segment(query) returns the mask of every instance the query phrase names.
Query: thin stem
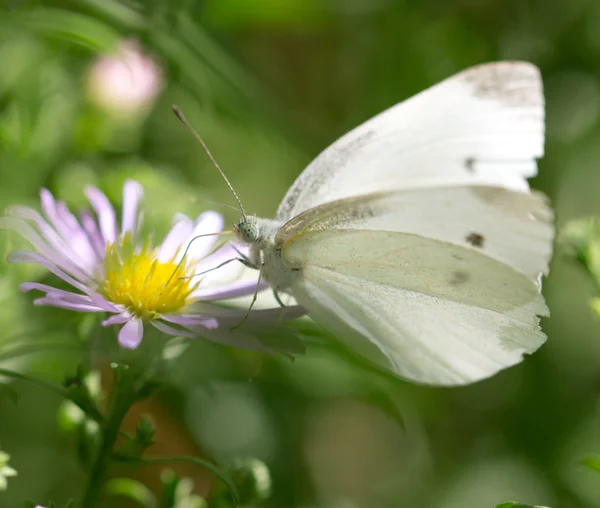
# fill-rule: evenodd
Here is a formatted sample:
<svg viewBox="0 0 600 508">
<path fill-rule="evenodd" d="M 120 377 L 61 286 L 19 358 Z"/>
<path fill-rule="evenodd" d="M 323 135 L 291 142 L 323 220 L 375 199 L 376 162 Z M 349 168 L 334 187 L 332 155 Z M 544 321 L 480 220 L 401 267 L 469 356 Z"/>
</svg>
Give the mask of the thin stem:
<svg viewBox="0 0 600 508">
<path fill-rule="evenodd" d="M 117 382 L 113 389 L 107 417 L 105 423 L 101 426 L 102 436 L 101 445 L 91 470 L 89 479 L 82 504 L 82 508 L 93 508 L 98 505 L 101 497 L 102 490 L 111 459 L 111 455 L 116 441 L 120 433 L 120 427 L 125 416 L 135 400 L 135 396 L 130 390 L 122 389 Z"/>
</svg>

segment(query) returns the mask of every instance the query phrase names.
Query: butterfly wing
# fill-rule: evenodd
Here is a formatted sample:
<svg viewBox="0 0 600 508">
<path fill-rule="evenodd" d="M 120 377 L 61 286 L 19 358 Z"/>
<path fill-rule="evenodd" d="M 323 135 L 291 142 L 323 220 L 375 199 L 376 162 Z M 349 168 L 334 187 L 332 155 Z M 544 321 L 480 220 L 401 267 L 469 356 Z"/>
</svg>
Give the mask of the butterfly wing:
<svg viewBox="0 0 600 508">
<path fill-rule="evenodd" d="M 395 374 L 419 383 L 446 385 L 456 385 L 480 380 L 521 361 L 523 354 L 535 351 L 546 339 L 540 329 L 538 315 L 548 315 L 537 284 L 524 274 L 474 248 L 405 233 L 354 229 L 325 229 L 308 231 L 288 239 L 282 249 L 283 261 L 302 270 L 290 291 L 314 319 L 334 333 L 358 353 Z"/>
<path fill-rule="evenodd" d="M 387 190 L 413 187 L 486 184 L 521 190 L 528 190 L 526 179 L 538 173 L 535 159 L 543 155 L 544 131 L 544 103 L 540 73 L 534 65 L 523 62 L 499 62 L 477 66 L 466 70 L 381 113 L 340 138 L 318 156 L 301 174 L 285 196 L 277 212 L 277 220 L 285 221 L 314 206 L 337 199 Z"/>
<path fill-rule="evenodd" d="M 392 231 L 415 234 L 467 247 L 473 247 L 485 254 L 503 261 L 534 280 L 547 273 L 554 231 L 552 223 L 553 214 L 544 195 L 512 191 L 502 187 L 478 186 L 455 186 L 451 187 L 429 187 L 377 193 L 334 201 L 306 211 L 285 224 L 276 235 L 276 244 L 283 244 L 290 238 L 313 231 L 337 229 Z"/>
</svg>

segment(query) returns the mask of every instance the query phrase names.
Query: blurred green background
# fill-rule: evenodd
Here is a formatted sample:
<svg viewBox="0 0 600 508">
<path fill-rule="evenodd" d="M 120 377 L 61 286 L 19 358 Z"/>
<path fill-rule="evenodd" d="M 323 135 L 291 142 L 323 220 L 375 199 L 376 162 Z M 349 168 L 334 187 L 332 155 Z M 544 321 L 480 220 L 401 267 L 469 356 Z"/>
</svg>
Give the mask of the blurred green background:
<svg viewBox="0 0 600 508">
<path fill-rule="evenodd" d="M 495 59 L 526 59 L 542 68 L 547 98 L 547 154 L 532 185 L 551 196 L 559 227 L 573 217 L 600 213 L 600 3 L 596 0 L 130 0 L 72 0 L 40 1 L 2 0 L 0 10 L 0 209 L 14 203 L 37 205 L 39 187 L 46 186 L 75 208 L 84 206 L 83 185 L 97 184 L 118 204 L 124 179 L 137 178 L 146 187 L 146 223 L 162 234 L 177 211 L 195 215 L 217 202 L 233 204 L 233 199 L 199 146 L 172 115 L 170 104 L 177 103 L 202 134 L 239 193 L 247 211 L 269 216 L 304 165 L 335 138 L 378 112 L 468 66 Z M 422 388 L 381 376 L 342 352 L 315 346 L 294 362 L 230 350 L 197 340 L 186 354 L 167 391 L 138 410 L 152 414 L 158 426 L 158 448 L 160 452 L 197 453 L 220 460 L 246 454 L 263 459 L 271 468 L 275 492 L 267 506 L 297 508 L 360 508 L 364 507 L 483 508 L 511 499 L 558 508 L 600 507 L 600 480 L 578 464 L 585 455 L 600 451 L 600 325 L 587 307 L 592 287 L 558 249 L 544 289 L 553 316 L 543 324 L 550 340 L 540 351 L 520 365 L 474 386 L 455 389 Z M 19 404 L 0 396 L 0 445 L 20 474 L 0 496 L 0 508 L 21 507 L 23 498 L 61 503 L 80 495 L 85 481 L 77 461 L 75 438 L 61 429 L 55 412 L 61 400 L 27 384 L 15 383 Z M 65 311 L 33 308 L 31 295 L 18 294 L 18 281 L 50 278 L 37 268 L 10 265 L 0 261 L 0 342 L 18 341 L 22 337 L 50 340 L 74 335 L 81 317 Z M 59 380 L 78 365 L 76 354 L 46 353 L 0 366 L 24 369 Z M 105 59 L 124 47 L 136 57 L 130 75 L 119 74 Z M 199 494 L 204 492 L 210 478 L 193 467 L 183 472 L 195 479 Z M 16 236 L 3 234 L 0 245 L 3 254 L 23 244 Z M 155 488 L 157 472 L 144 470 L 135 476 Z M 236 212 L 219 208 L 232 222 Z M 105 506 L 134 506 L 117 500 Z"/>
</svg>

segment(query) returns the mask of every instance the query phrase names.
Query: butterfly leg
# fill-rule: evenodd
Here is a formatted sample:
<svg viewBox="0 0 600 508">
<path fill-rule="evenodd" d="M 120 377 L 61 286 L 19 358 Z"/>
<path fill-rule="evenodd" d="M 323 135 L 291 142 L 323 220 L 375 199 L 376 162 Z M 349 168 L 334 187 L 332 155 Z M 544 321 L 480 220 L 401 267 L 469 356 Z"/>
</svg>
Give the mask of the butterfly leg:
<svg viewBox="0 0 600 508">
<path fill-rule="evenodd" d="M 273 294 L 275 299 L 282 309 L 284 309 L 288 306 L 285 305 L 281 299 L 277 290 L 273 289 Z"/>
<path fill-rule="evenodd" d="M 252 300 L 242 320 L 237 325 L 233 326 L 230 330 L 232 331 L 240 327 L 246 320 L 256 301 L 260 286 L 263 273 L 264 266 L 264 262 L 261 262 L 257 283 L 255 289 Z"/>
<path fill-rule="evenodd" d="M 241 262 L 241 263 L 250 268 L 257 269 L 257 267 L 251 263 L 248 259 L 244 257 L 239 258 L 235 257 L 237 258 L 232 258 L 228 260 L 221 263 L 215 267 L 193 275 L 185 277 L 180 277 L 181 279 L 194 278 L 200 276 L 218 269 L 232 262 L 237 261 Z"/>
<path fill-rule="evenodd" d="M 232 249 L 233 248 L 240 258 L 245 259 L 248 264 L 246 266 L 250 267 L 254 269 L 258 269 L 259 268 L 256 264 L 252 263 L 250 259 L 247 255 L 243 253 L 233 244 L 231 244 Z"/>
<path fill-rule="evenodd" d="M 275 298 L 275 299 L 280 306 L 281 307 L 281 311 L 278 316 L 278 322 L 282 322 L 285 315 L 287 306 L 284 304 L 277 290 L 273 289 L 273 294 Z"/>
</svg>

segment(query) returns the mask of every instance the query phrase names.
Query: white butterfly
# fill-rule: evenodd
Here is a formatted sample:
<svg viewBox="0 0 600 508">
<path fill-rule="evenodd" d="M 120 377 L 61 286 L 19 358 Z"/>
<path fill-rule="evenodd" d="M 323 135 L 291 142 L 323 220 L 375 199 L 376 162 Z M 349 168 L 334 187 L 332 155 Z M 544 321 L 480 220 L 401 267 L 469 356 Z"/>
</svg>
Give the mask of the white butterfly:
<svg viewBox="0 0 600 508">
<path fill-rule="evenodd" d="M 549 315 L 541 293 L 540 275 L 547 273 L 553 238 L 552 214 L 542 194 L 531 193 L 526 179 L 537 174 L 536 158 L 543 156 L 544 130 L 544 103 L 540 73 L 534 65 L 522 62 L 498 62 L 470 68 L 372 118 L 335 142 L 315 159 L 298 178 L 281 202 L 274 220 L 244 215 L 233 229 L 240 240 L 251 245 L 250 263 L 261 270 L 261 275 L 276 292 L 291 294 L 310 316 L 361 355 L 397 375 L 422 384 L 457 385 L 480 380 L 521 361 L 524 353 L 532 353 L 546 340 L 537 317 Z"/>
</svg>

